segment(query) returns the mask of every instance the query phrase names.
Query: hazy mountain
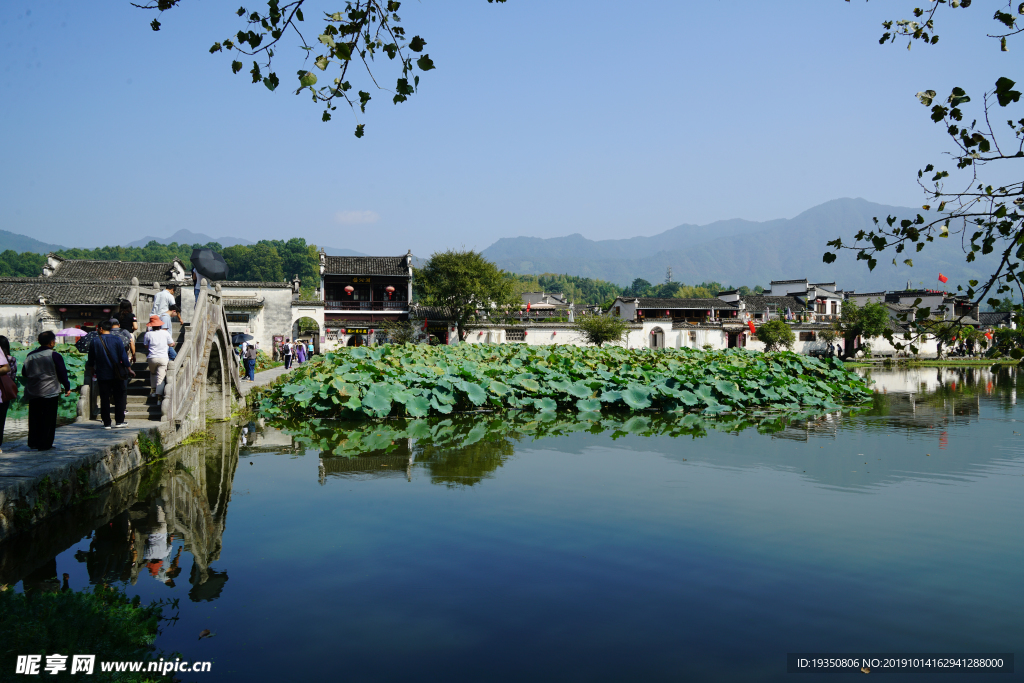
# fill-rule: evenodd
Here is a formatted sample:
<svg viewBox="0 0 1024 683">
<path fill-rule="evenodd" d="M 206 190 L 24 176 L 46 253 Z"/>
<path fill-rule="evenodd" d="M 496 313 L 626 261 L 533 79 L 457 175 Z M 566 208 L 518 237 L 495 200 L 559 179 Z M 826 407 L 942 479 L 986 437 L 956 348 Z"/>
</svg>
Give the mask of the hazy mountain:
<svg viewBox="0 0 1024 683">
<path fill-rule="evenodd" d="M 230 237 L 224 237 L 214 238 L 202 233 L 195 233 L 185 229 L 181 229 L 167 237 L 161 237 L 147 236 L 127 244 L 126 247 L 144 247 L 152 241 L 165 245 L 173 243 L 184 244 L 206 244 L 215 241 L 225 247 L 239 245 L 253 245 L 254 241 Z"/>
<path fill-rule="evenodd" d="M 26 252 L 45 254 L 65 248 L 59 245 L 45 243 L 28 236 L 16 234 L 8 231 L 0 230 L 0 252 L 8 250 L 12 250 L 20 253 Z"/>
<path fill-rule="evenodd" d="M 963 284 L 985 272 L 989 258 L 966 264 L 959 239 L 939 240 L 928 244 L 923 251 L 882 257 L 873 273 L 851 253 L 841 253 L 835 264 L 822 263 L 827 241 L 840 237 L 850 244 L 855 233 L 872 228 L 872 217 L 883 219 L 889 215 L 913 218 L 921 209 L 878 205 L 865 199 L 836 199 L 808 210 L 793 218 L 759 222 L 728 220 L 702 226 L 682 225 L 655 236 L 612 240 L 590 240 L 578 234 L 554 238 L 505 238 L 484 250 L 483 255 L 510 272 L 536 274 L 550 272 L 600 278 L 626 285 L 639 276 L 652 282 L 664 281 L 667 267 L 672 267 L 674 281 L 694 284 L 711 280 L 734 285 L 767 286 L 771 280 L 807 278 L 814 282 L 836 281 L 840 288 L 867 291 L 905 287 L 908 280 L 914 285 L 935 286 L 939 272 L 950 278 L 947 287 Z M 906 257 L 914 260 L 912 268 L 901 263 Z M 897 256 L 896 267 L 890 261 Z"/>
</svg>

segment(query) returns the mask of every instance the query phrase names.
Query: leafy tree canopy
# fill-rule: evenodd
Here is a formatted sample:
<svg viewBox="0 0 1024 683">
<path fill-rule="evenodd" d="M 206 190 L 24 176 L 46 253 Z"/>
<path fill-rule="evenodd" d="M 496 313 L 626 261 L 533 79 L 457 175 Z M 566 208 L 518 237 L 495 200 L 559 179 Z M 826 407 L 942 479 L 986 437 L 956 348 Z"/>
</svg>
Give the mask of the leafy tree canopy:
<svg viewBox="0 0 1024 683">
<path fill-rule="evenodd" d="M 587 342 L 600 347 L 605 343 L 615 343 L 621 341 L 628 328 L 628 323 L 619 317 L 610 315 L 584 315 L 577 319 L 574 328 Z"/>
<path fill-rule="evenodd" d="M 835 250 L 850 250 L 872 270 L 883 256 L 913 267 L 912 255 L 923 250 L 933 240 L 954 237 L 962 242 L 967 263 L 982 255 L 994 254 L 996 264 L 989 276 L 956 287 L 977 304 L 1001 305 L 998 296 L 1013 292 L 1024 296 L 1024 180 L 1018 180 L 1024 158 L 1024 118 L 1019 118 L 1021 93 L 1013 80 L 1001 74 L 991 74 L 993 88 L 973 97 L 960 87 L 953 87 L 947 96 L 930 89 L 917 92 L 918 101 L 928 109 L 930 120 L 944 129 L 949 144 L 944 163 L 929 163 L 917 172 L 918 183 L 927 198 L 917 216 L 876 218 L 874 228 L 857 233 L 851 245 L 838 238 L 827 243 Z M 934 45 L 938 42 L 937 15 L 967 11 L 975 4 L 968 0 L 930 0 L 913 11 L 913 18 L 885 21 L 880 44 L 905 40 L 908 48 L 913 44 Z M 995 31 L 987 35 L 997 42 L 1001 51 L 1008 52 L 1008 40 L 1024 31 L 1024 4 L 998 2 L 994 13 Z M 928 331 L 927 314 L 910 322 L 918 335 Z M 827 264 L 836 260 L 837 252 L 826 252 L 822 258 Z"/>
<path fill-rule="evenodd" d="M 421 73 L 435 69 L 434 63 L 425 49 L 428 42 L 418 35 L 409 38 L 398 12 L 402 3 L 397 0 L 348 0 L 335 11 L 312 11 L 310 26 L 304 24 L 304 0 L 266 0 L 266 6 L 252 12 L 243 6 L 232 12 L 237 18 L 237 31 L 212 44 L 208 53 L 227 53 L 233 57 L 229 67 L 234 75 L 246 70 L 253 84 L 261 84 L 273 93 L 282 83 L 275 69 L 274 60 L 284 58 L 278 55 L 279 42 L 287 36 L 289 41 L 297 40 L 298 48 L 285 54 L 295 58 L 293 64 L 299 66 L 294 80 L 285 89 L 309 96 L 316 106 L 323 105 L 322 122 L 330 121 L 338 103 L 348 104 L 356 120 L 355 135 L 362 138 L 365 125 L 358 120 L 372 98 L 370 90 L 383 90 L 389 93 L 394 104 L 404 102 L 417 91 Z M 156 0 L 136 7 L 160 12 L 149 24 L 153 31 L 161 31 L 163 13 L 182 4 L 181 0 Z M 377 84 L 384 82 L 377 58 L 386 58 L 397 73 L 393 91 Z M 352 84 L 358 71 L 364 90 Z M 506 0 L 486 0 L 502 4 Z"/>
<path fill-rule="evenodd" d="M 423 305 L 443 308 L 447 317 L 456 322 L 460 342 L 465 339 L 467 324 L 477 316 L 477 311 L 492 313 L 508 311 L 520 301 L 514 290 L 512 276 L 500 269 L 477 252 L 451 250 L 433 254 L 423 268 L 414 269 L 413 285 Z"/>
<path fill-rule="evenodd" d="M 765 345 L 765 352 L 772 352 L 791 349 L 796 340 L 795 335 L 789 324 L 781 320 L 772 320 L 762 324 L 757 330 L 754 336 Z"/>
</svg>

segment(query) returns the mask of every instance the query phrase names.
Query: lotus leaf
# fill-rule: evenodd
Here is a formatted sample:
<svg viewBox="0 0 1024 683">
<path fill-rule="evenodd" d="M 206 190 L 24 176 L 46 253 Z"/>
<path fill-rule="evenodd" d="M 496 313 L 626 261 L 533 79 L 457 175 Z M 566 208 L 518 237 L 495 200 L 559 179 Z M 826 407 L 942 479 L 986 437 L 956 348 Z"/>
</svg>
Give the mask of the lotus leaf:
<svg viewBox="0 0 1024 683">
<path fill-rule="evenodd" d="M 590 412 L 598 412 L 601 410 L 602 404 L 600 400 L 587 398 L 576 401 L 576 407 L 581 413 Z"/>
</svg>

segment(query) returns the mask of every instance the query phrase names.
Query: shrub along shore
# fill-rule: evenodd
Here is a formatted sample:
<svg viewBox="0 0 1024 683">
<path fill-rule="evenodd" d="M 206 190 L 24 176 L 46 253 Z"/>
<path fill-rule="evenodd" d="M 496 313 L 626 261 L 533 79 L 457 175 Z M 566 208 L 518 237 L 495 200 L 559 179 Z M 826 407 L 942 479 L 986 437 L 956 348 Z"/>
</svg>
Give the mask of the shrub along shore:
<svg viewBox="0 0 1024 683">
<path fill-rule="evenodd" d="M 258 408 L 266 418 L 304 420 L 319 418 L 348 419 L 435 416 L 482 409 L 593 413 L 656 410 L 665 412 L 717 414 L 755 410 L 833 410 L 867 400 L 871 393 L 865 381 L 836 359 L 822 360 L 790 352 L 764 353 L 733 348 L 725 351 L 624 349 L 619 347 L 594 347 L 460 344 L 455 346 L 391 345 L 346 349 L 313 359 L 265 391 Z"/>
</svg>

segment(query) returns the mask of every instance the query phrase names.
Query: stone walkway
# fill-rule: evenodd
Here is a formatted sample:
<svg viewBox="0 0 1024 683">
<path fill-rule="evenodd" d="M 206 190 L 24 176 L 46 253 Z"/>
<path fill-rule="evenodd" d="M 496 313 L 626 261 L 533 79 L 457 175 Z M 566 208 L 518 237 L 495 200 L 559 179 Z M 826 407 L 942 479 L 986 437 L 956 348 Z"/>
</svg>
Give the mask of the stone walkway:
<svg viewBox="0 0 1024 683">
<path fill-rule="evenodd" d="M 243 380 L 242 383 L 243 396 L 248 394 L 254 388 L 271 384 L 280 377 L 300 366 L 293 364 L 291 370 L 286 370 L 283 365 L 266 371 L 255 373 L 255 381 L 251 382 Z"/>
</svg>

